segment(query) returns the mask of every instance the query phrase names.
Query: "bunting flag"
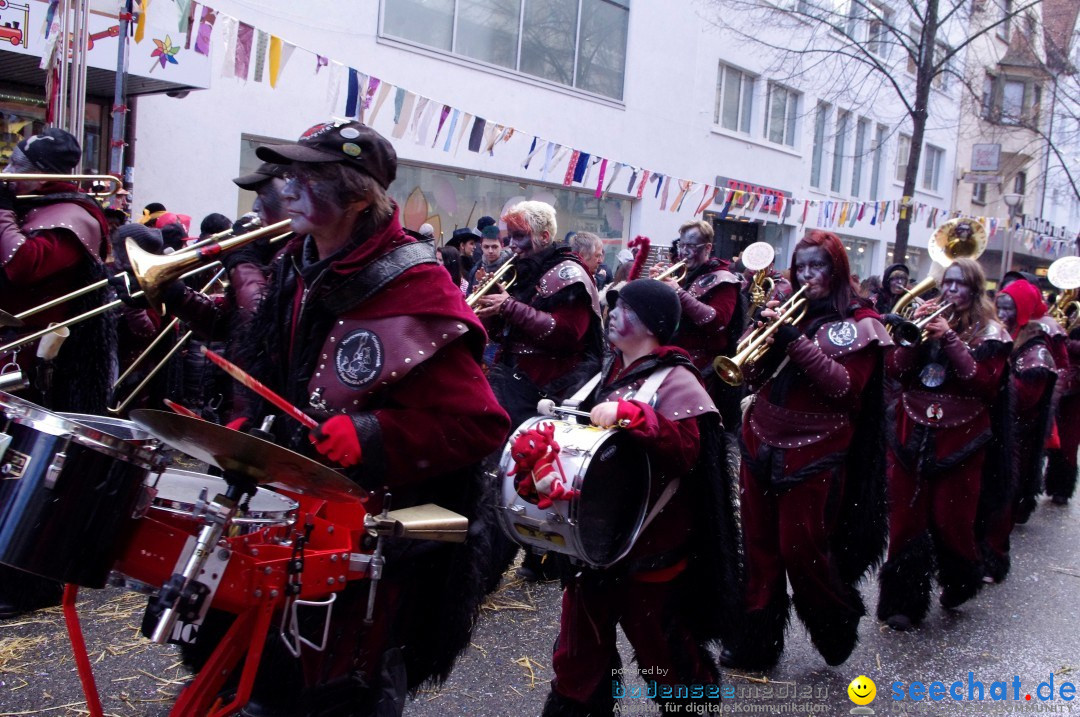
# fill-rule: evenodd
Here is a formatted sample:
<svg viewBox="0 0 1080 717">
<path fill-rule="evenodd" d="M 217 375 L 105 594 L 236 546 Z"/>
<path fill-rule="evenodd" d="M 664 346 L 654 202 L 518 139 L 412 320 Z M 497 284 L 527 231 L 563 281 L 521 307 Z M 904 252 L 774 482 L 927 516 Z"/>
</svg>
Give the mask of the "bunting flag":
<svg viewBox="0 0 1080 717">
<path fill-rule="evenodd" d="M 230 17 L 224 17 L 222 20 L 222 26 L 224 43 L 223 52 L 222 75 L 227 78 L 231 78 L 235 77 L 235 48 L 237 41 L 237 37 L 238 21 Z M 331 89 L 336 92 L 337 83 L 333 83 Z"/>
<path fill-rule="evenodd" d="M 590 158 L 590 154 L 582 152 L 578 152 L 578 161 L 575 164 L 572 179 L 573 183 L 582 183 L 589 165 Z"/>
<path fill-rule="evenodd" d="M 696 216 L 702 214 L 706 208 L 714 203 L 721 188 L 719 187 L 713 187 L 706 184 L 701 200 L 693 215 Z"/>
<path fill-rule="evenodd" d="M 273 35 L 271 38 L 269 60 L 270 58 L 270 84 L 272 88 L 276 88 L 280 75 L 284 70 L 297 46 L 284 42 L 279 38 Z"/>
<path fill-rule="evenodd" d="M 342 76 L 346 74 L 346 67 L 340 63 L 333 61 L 329 66 L 328 90 L 329 108 L 328 115 L 332 116 L 336 114 L 338 110 L 338 98 L 340 93 L 341 81 Z"/>
<path fill-rule="evenodd" d="M 452 142 L 454 134 L 460 115 L 460 110 L 454 109 L 451 115 L 450 124 L 447 131 L 443 151 L 445 152 L 449 152 Z"/>
<path fill-rule="evenodd" d="M 262 83 L 265 66 L 266 56 L 269 44 L 269 37 L 268 33 L 261 31 L 257 31 L 256 38 L 254 56 L 255 60 L 253 72 L 253 81 Z"/>
<path fill-rule="evenodd" d="M 180 10 L 180 13 L 178 23 L 178 31 L 187 33 L 189 24 L 193 2 L 192 0 L 175 0 Z"/>
<path fill-rule="evenodd" d="M 694 185 L 694 182 L 686 180 L 679 180 L 679 191 L 672 203 L 672 212 L 679 212 L 686 197 L 692 189 Z"/>
<path fill-rule="evenodd" d="M 359 97 L 359 83 L 358 72 L 352 67 L 348 68 L 347 90 L 345 112 L 345 116 L 349 118 L 357 117 L 358 113 Z"/>
<path fill-rule="evenodd" d="M 419 96 L 410 120 L 408 126 L 407 131 L 410 137 L 418 138 L 420 133 L 422 120 L 430 103 L 429 98 Z M 366 76 L 362 76 L 364 85 L 366 85 Z"/>
<path fill-rule="evenodd" d="M 134 35 L 134 39 L 137 44 L 143 41 L 145 33 L 145 27 L 150 4 L 150 0 L 140 0 L 140 6 L 138 18 Z"/>
<path fill-rule="evenodd" d="M 614 170 L 609 178 L 602 197 L 606 195 L 609 191 L 626 165 L 620 162 L 616 162 Z"/>
<path fill-rule="evenodd" d="M 467 146 L 468 151 L 473 152 L 479 152 L 483 141 L 484 132 L 487 124 L 486 120 L 477 116 L 473 124 L 469 139 Z"/>
<path fill-rule="evenodd" d="M 656 173 L 654 173 L 652 177 L 652 181 L 656 181 L 657 185 L 654 194 L 654 199 L 658 198 L 660 194 L 660 191 L 665 179 L 664 175 Z"/>
<path fill-rule="evenodd" d="M 380 85 L 384 85 L 379 78 L 372 76 L 368 80 L 366 91 L 362 93 L 363 99 L 359 112 L 359 121 L 364 123 L 366 111 L 371 107 L 376 91 L 380 89 Z"/>
<path fill-rule="evenodd" d="M 448 105 L 444 104 L 440 112 L 440 117 L 432 143 L 431 148 L 435 147 L 438 141 L 439 136 L 443 128 L 448 117 L 449 117 L 453 109 Z M 377 82 L 378 80 L 374 78 L 371 79 Z"/>
<path fill-rule="evenodd" d="M 187 7 L 186 18 L 182 18 L 180 29 L 184 34 L 184 49 L 191 49 L 191 44 L 192 36 L 194 31 L 195 15 L 194 11 L 196 7 L 196 3 L 192 0 Z"/>
<path fill-rule="evenodd" d="M 417 98 L 417 94 L 398 88 L 399 95 L 395 99 L 395 125 L 391 135 L 396 139 L 401 139 L 408 127 Z"/>
<path fill-rule="evenodd" d="M 569 186 L 573 180 L 576 167 L 579 162 L 581 155 L 580 151 L 574 150 L 569 161 L 563 182 L 562 182 L 564 186 Z"/>
<path fill-rule="evenodd" d="M 536 136 L 534 136 L 528 153 L 522 165 L 522 168 L 527 170 L 532 160 L 535 156 L 537 152 L 545 146 L 547 140 L 543 140 Z"/>
<path fill-rule="evenodd" d="M 636 184 L 638 177 L 638 171 L 636 168 L 632 170 L 632 174 L 628 183 L 627 188 L 625 193 L 630 194 L 634 192 L 634 188 Z"/>
<path fill-rule="evenodd" d="M 464 113 L 460 129 L 458 133 L 454 149 L 454 154 L 456 155 L 460 148 L 462 140 L 472 123 L 473 117 L 470 113 Z"/>
<path fill-rule="evenodd" d="M 327 66 L 329 61 L 328 58 L 317 54 L 316 59 L 316 75 L 322 67 Z"/>
<path fill-rule="evenodd" d="M 374 109 L 372 111 L 371 117 L 367 120 L 369 124 L 374 124 L 375 121 L 393 86 L 386 82 L 382 82 L 378 89 L 379 94 L 375 101 Z"/>
<path fill-rule="evenodd" d="M 670 187 L 672 183 L 669 178 L 664 178 L 668 180 L 664 184 L 663 190 L 662 192 L 660 210 L 665 211 L 667 207 L 668 199 L 669 195 Z"/>
<path fill-rule="evenodd" d="M 249 73 L 252 48 L 255 36 L 255 30 L 253 26 L 241 22 L 238 24 L 235 54 L 234 76 L 240 79 L 247 80 Z"/>
<path fill-rule="evenodd" d="M 643 170 L 642 178 L 637 190 L 636 197 L 637 199 L 641 199 L 643 195 L 644 188 L 649 179 L 650 174 L 650 170 Z"/>
<path fill-rule="evenodd" d="M 554 156 L 561 145 L 551 142 L 549 142 L 545 151 L 545 160 L 541 169 L 541 177 L 542 181 L 546 181 L 547 175 L 553 163 Z"/>
<path fill-rule="evenodd" d="M 725 190 L 725 196 L 723 205 L 719 214 L 719 219 L 724 220 L 729 214 L 734 198 L 734 193 L 730 190 Z"/>
<path fill-rule="evenodd" d="M 595 198 L 600 199 L 603 193 L 603 185 L 608 163 L 608 159 L 604 158 L 601 163 L 599 173 L 599 175 L 594 196 Z"/>
<path fill-rule="evenodd" d="M 423 115 L 419 124 L 417 135 L 417 143 L 422 145 L 427 146 L 427 139 L 431 124 L 435 116 L 442 113 L 442 109 L 437 103 L 429 102 L 428 107 L 429 110 Z M 441 128 L 441 121 L 439 125 Z"/>
<path fill-rule="evenodd" d="M 803 200 L 803 209 L 800 220 L 799 225 L 805 225 L 808 211 L 810 203 L 810 200 L 806 199 L 808 200 Z"/>
</svg>

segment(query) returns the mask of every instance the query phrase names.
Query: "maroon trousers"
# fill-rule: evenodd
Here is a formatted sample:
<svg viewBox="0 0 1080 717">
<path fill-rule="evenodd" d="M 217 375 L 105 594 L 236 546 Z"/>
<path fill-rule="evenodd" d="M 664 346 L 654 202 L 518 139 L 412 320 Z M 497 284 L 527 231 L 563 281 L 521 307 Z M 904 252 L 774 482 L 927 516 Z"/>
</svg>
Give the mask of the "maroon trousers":
<svg viewBox="0 0 1080 717">
<path fill-rule="evenodd" d="M 616 625 L 620 625 L 634 650 L 638 670 L 653 670 L 643 675 L 644 680 L 671 685 L 706 685 L 719 683 L 710 658 L 700 649 L 684 619 L 675 608 L 677 586 L 683 575 L 666 582 L 641 582 L 629 577 L 617 578 L 586 573 L 570 581 L 563 594 L 560 630 L 553 657 L 553 689 L 559 694 L 576 702 L 586 704 L 605 696 L 610 699 L 613 679 L 622 686 L 633 679 L 613 672 L 620 664 L 616 640 Z"/>
</svg>

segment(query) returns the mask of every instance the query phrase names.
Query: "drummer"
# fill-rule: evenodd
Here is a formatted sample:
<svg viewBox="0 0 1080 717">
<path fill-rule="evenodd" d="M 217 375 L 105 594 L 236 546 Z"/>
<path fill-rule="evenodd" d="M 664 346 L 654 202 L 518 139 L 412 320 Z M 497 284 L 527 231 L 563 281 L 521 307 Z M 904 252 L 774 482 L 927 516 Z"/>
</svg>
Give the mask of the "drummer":
<svg viewBox="0 0 1080 717">
<path fill-rule="evenodd" d="M 496 401 L 479 364 L 486 338 L 483 328 L 435 260 L 431 246 L 417 242 L 404 231 L 387 190 L 397 172 L 396 152 L 386 139 L 360 122 L 311 126 L 295 144 L 259 147 L 259 159 L 286 167 L 282 199 L 297 236 L 285 247 L 283 260 L 274 262 L 250 335 L 241 340 L 238 361 L 257 378 L 320 421 L 313 432 L 280 416 L 271 429 L 280 445 L 324 457 L 372 493 L 364 508 L 369 514 L 381 511 L 385 491 L 393 492 L 393 509 L 431 502 L 467 515 L 474 536 L 482 533 L 477 462 L 503 444 L 510 420 Z M 353 705 L 354 714 L 400 714 L 405 694 L 428 680 L 446 678 L 457 655 L 466 645 L 482 597 L 476 576 L 487 556 L 475 539 L 459 547 L 412 542 L 391 543 L 376 599 L 374 628 L 363 626 L 368 582 L 354 582 L 337 598 L 330 633 L 341 636 L 324 654 L 305 655 L 298 666 L 272 638 L 251 699 L 260 715 L 294 715 L 339 693 Z M 172 292 L 171 310 L 188 311 L 201 298 Z"/>
<path fill-rule="evenodd" d="M 100 206 L 73 183 L 53 180 L 0 182 L 0 309 L 15 315 L 103 278 L 108 225 Z M 104 315 L 73 325 L 54 356 L 42 344 L 59 345 L 55 339 L 41 340 L 0 357 L 5 373 L 18 366 L 30 385 L 17 395 L 54 410 L 93 414 L 105 413 L 110 363 L 116 347 Z M 50 128 L 17 143 L 3 174 L 69 174 L 81 160 L 81 148 L 75 137 L 62 129 Z M 16 616 L 23 611 L 58 603 L 61 585 L 0 566 L 0 618 Z M 0 328 L 0 344 L 4 344 L 105 303 L 104 290 L 92 292 L 26 318 L 21 328 Z"/>
<path fill-rule="evenodd" d="M 722 457 L 720 417 L 686 351 L 668 344 L 680 322 L 681 306 L 675 290 L 663 282 L 641 278 L 608 293 L 608 305 L 613 307 L 606 332 L 614 352 L 605 360 L 598 385 L 581 405 L 591 411 L 591 423 L 605 428 L 620 426 L 646 449 L 653 470 L 648 523 L 626 557 L 604 570 L 579 569 L 565 583 L 560 630 L 553 656 L 554 677 L 543 715 L 612 714 L 617 687 L 612 687 L 612 675 L 621 674 L 615 627 L 621 625 L 641 667 L 656 675 L 656 699 L 669 711 L 682 711 L 680 706 L 700 703 L 720 709 L 719 674 L 705 644 L 720 637 L 720 626 L 735 613 L 731 607 L 736 585 L 736 520 L 729 488 L 734 481 L 721 473 L 727 464 Z M 702 685 L 706 694 L 697 700 L 675 698 L 674 685 Z M 651 376 L 659 385 L 647 389 Z"/>
</svg>

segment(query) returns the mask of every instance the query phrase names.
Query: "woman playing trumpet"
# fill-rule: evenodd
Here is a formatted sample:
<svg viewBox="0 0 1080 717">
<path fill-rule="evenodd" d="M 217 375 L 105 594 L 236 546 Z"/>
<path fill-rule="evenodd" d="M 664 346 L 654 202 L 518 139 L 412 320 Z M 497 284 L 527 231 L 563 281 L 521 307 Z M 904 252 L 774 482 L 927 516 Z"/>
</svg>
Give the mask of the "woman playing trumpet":
<svg viewBox="0 0 1080 717">
<path fill-rule="evenodd" d="M 986 295 L 984 274 L 976 260 L 963 258 L 952 263 L 943 275 L 941 302 L 951 302 L 953 315 L 939 314 L 924 326 L 924 342 L 895 348 L 888 357 L 887 370 L 901 385 L 901 400 L 896 406 L 895 434 L 890 437 L 887 456 L 890 509 L 888 558 L 881 571 L 877 616 L 895 630 L 909 630 L 921 623 L 928 611 L 932 569 L 936 559 L 941 606 L 951 610 L 974 596 L 983 582 L 974 528 L 985 466 L 1002 467 L 1007 461 L 988 458 L 992 432 L 992 409 L 1002 395 L 1002 380 L 1012 340 L 995 317 L 993 307 Z M 931 315 L 940 308 L 938 299 L 919 306 L 915 319 Z"/>
<path fill-rule="evenodd" d="M 770 669 L 780 658 L 789 610 L 787 579 L 792 585 L 796 612 L 806 625 L 815 646 L 830 666 L 844 663 L 856 645 L 858 623 L 865 610 L 855 584 L 884 548 L 884 468 L 879 448 L 883 349 L 892 342 L 867 301 L 856 296 L 845 249 L 836 234 L 815 230 L 796 245 L 791 283 L 807 298 L 807 312 L 797 326 L 787 323 L 777 329 L 765 357 L 744 369 L 754 395 L 742 427 L 741 502 L 746 571 L 744 632 L 720 654 L 723 665 L 748 669 Z M 762 313 L 763 320 L 775 319 L 775 300 Z"/>
</svg>

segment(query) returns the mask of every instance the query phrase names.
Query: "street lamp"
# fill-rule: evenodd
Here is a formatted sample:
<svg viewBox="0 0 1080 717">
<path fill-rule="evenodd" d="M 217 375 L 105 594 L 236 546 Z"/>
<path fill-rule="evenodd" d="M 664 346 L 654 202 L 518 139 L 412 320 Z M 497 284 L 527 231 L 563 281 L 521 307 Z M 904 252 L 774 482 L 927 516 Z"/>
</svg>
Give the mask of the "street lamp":
<svg viewBox="0 0 1080 717">
<path fill-rule="evenodd" d="M 1004 276 L 1011 268 L 1013 253 L 1013 246 L 1015 218 L 1021 213 L 1024 197 L 1024 195 L 1019 193 L 1006 193 L 1002 197 L 1009 210 L 1009 224 L 1008 231 L 1005 236 L 1002 256 L 999 287 L 1004 280 Z"/>
</svg>

